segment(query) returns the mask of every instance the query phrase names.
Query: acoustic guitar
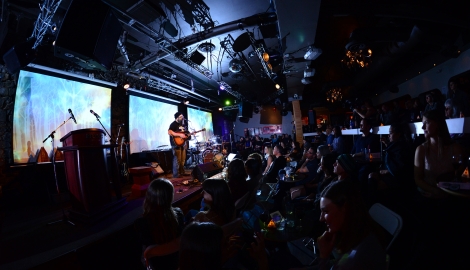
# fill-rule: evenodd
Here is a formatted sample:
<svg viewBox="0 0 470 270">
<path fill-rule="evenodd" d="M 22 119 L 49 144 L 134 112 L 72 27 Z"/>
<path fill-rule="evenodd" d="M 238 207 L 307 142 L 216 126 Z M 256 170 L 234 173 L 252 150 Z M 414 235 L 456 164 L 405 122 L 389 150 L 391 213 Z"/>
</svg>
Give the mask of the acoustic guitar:
<svg viewBox="0 0 470 270">
<path fill-rule="evenodd" d="M 177 136 L 172 136 L 174 141 L 177 146 L 184 146 L 185 142 L 190 138 L 190 136 L 195 134 L 199 132 L 205 131 L 207 129 L 203 128 L 204 129 L 200 130 L 191 133 L 185 132 L 175 132 L 178 133 L 182 133 L 186 134 L 186 138 L 182 138 Z"/>
</svg>

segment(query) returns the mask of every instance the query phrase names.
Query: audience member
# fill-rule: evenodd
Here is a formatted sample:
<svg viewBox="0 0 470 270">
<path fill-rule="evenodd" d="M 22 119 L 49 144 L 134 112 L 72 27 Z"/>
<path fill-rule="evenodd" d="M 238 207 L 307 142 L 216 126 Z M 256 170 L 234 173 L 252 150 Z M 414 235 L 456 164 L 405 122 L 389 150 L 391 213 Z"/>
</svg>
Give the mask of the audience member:
<svg viewBox="0 0 470 270">
<path fill-rule="evenodd" d="M 446 96 L 447 99 L 451 99 L 454 105 L 464 112 L 464 114 L 468 114 L 470 111 L 470 106 L 469 102 L 470 102 L 468 94 L 461 90 L 459 87 L 457 80 L 453 79 L 450 79 L 448 85 L 448 90 Z"/>
<path fill-rule="evenodd" d="M 360 132 L 363 134 L 357 138 L 351 151 L 354 158 L 364 158 L 365 152 L 364 154 L 364 149 L 366 149 L 372 153 L 380 152 L 380 142 L 379 137 L 375 134 L 371 134 L 371 127 L 370 123 L 367 119 L 363 119 L 360 124 Z"/>
<path fill-rule="evenodd" d="M 331 151 L 339 155 L 340 154 L 344 154 L 345 152 L 345 146 L 343 138 L 341 129 L 339 126 L 335 126 L 333 130 L 334 137 L 333 141 L 331 145 Z"/>
<path fill-rule="evenodd" d="M 376 118 L 377 112 L 373 105 L 372 101 L 369 99 L 368 99 L 364 101 L 364 105 L 366 110 L 365 113 L 360 111 L 356 109 L 353 109 L 353 113 L 357 113 L 362 119 L 368 119 L 369 121 L 372 125 L 376 125 L 375 120 L 376 122 Z"/>
<path fill-rule="evenodd" d="M 426 141 L 422 145 L 418 146 L 415 152 L 414 166 L 415 166 L 414 172 L 415 182 L 421 195 L 428 198 L 441 198 L 446 197 L 446 193 L 436 186 L 439 181 L 448 181 L 453 179 L 455 175 L 455 171 L 452 163 L 454 157 L 458 157 L 462 158 L 462 151 L 460 146 L 452 141 L 448 129 L 447 125 L 442 113 L 435 110 L 423 113 L 423 129 Z M 461 175 L 463 170 L 456 174 Z"/>
<path fill-rule="evenodd" d="M 326 128 L 325 132 L 327 137 L 326 141 L 326 145 L 329 146 L 333 143 L 334 138 L 334 134 L 332 132 L 332 128 Z"/>
<path fill-rule="evenodd" d="M 210 209 L 206 211 L 200 211 L 194 218 L 195 221 L 202 222 L 212 222 L 220 226 L 228 223 L 235 218 L 235 208 L 231 193 L 228 185 L 225 181 L 210 179 L 206 179 L 202 184 L 203 196 L 205 203 Z"/>
<path fill-rule="evenodd" d="M 383 142 L 386 146 L 383 166 L 378 173 L 376 172 L 369 174 L 368 197 L 372 202 L 375 202 L 375 198 L 378 190 L 386 189 L 397 192 L 396 195 L 399 195 L 400 199 L 406 198 L 410 198 L 413 193 L 415 187 L 412 180 L 413 172 L 413 163 L 412 159 L 411 146 L 405 138 L 405 132 L 403 124 L 392 124 L 389 129 L 389 142 Z"/>
<path fill-rule="evenodd" d="M 334 164 L 333 173 L 337 175 L 337 180 L 341 181 L 346 180 L 358 181 L 357 180 L 357 167 L 356 163 L 352 157 L 347 154 L 343 154 L 338 156 L 336 161 Z"/>
<path fill-rule="evenodd" d="M 435 110 L 443 114 L 444 116 L 445 109 L 444 109 L 442 104 L 438 102 L 437 98 L 436 98 L 432 92 L 430 92 L 426 94 L 426 106 L 424 110 L 424 113 L 428 111 Z"/>
<path fill-rule="evenodd" d="M 168 179 L 160 178 L 152 181 L 148 188 L 143 205 L 143 216 L 134 222 L 134 227 L 138 234 L 144 251 L 147 246 L 158 244 L 165 244 L 179 237 L 184 227 L 184 215 L 180 208 L 176 208 L 172 207 L 172 203 L 174 194 L 174 189 L 172 184 Z M 169 269 L 176 269 L 177 263 L 177 253 L 166 256 L 151 258 L 148 265 L 159 265 Z"/>
<path fill-rule="evenodd" d="M 273 153 L 272 147 L 268 146 L 265 146 L 264 151 L 264 158 L 262 168 L 263 166 L 263 175 L 267 173 L 271 165 L 271 164 L 275 158 L 274 154 Z"/>
<path fill-rule="evenodd" d="M 374 222 L 369 215 L 362 201 L 357 188 L 350 181 L 340 181 L 331 184 L 322 192 L 321 196 L 320 205 L 321 213 L 320 220 L 326 223 L 327 229 L 317 240 L 319 252 L 319 269 L 386 269 L 386 257 L 384 249 L 379 241 L 375 232 Z M 338 259 L 334 262 L 330 261 L 332 254 L 334 248 L 339 254 Z"/>
<path fill-rule="evenodd" d="M 234 203 L 244 195 L 248 192 L 248 185 L 246 180 L 247 176 L 245 169 L 243 160 L 236 158 L 230 162 L 228 167 L 227 174 L 227 180 L 231 195 Z"/>
<path fill-rule="evenodd" d="M 446 119 L 459 118 L 460 116 L 460 111 L 462 111 L 459 107 L 454 104 L 453 99 L 447 99 L 444 104 L 445 110 L 445 117 Z"/>
<path fill-rule="evenodd" d="M 193 222 L 186 227 L 183 232 L 181 238 L 180 245 L 179 270 L 190 270 L 203 269 L 218 270 L 222 269 L 222 250 L 224 234 L 222 228 L 215 224 L 210 222 Z M 217 180 L 217 181 L 224 182 L 224 181 Z"/>
<path fill-rule="evenodd" d="M 273 155 L 274 153 L 275 158 L 268 169 L 268 171 L 264 174 L 263 183 L 276 183 L 279 170 L 283 169 L 285 168 L 287 163 L 285 158 L 282 153 L 283 153 L 283 149 L 280 145 L 276 145 L 275 147 L 274 145 Z"/>
</svg>

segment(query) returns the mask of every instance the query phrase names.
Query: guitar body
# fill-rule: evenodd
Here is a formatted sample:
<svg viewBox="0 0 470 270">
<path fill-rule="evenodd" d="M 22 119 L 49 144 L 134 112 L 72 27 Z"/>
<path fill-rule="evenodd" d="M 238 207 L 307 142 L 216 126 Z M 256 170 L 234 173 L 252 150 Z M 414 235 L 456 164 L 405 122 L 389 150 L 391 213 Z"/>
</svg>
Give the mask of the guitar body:
<svg viewBox="0 0 470 270">
<path fill-rule="evenodd" d="M 176 136 L 172 136 L 173 140 L 178 147 L 185 146 L 187 146 L 186 143 L 192 135 L 206 130 L 204 127 L 202 130 L 196 131 L 191 133 L 185 132 L 176 132 L 174 133 L 185 134 L 186 136 L 187 137 L 183 138 Z"/>
</svg>

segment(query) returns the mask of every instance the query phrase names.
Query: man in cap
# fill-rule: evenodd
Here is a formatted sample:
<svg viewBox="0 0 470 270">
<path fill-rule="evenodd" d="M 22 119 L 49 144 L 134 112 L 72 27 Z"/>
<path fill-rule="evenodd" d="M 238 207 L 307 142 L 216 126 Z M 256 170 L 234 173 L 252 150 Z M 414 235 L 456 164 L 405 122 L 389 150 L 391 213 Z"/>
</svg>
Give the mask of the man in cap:
<svg viewBox="0 0 470 270">
<path fill-rule="evenodd" d="M 173 178 L 178 178 L 176 177 L 185 175 L 184 164 L 186 160 L 186 151 L 185 146 L 186 142 L 184 142 L 188 137 L 186 133 L 186 127 L 184 124 L 184 115 L 180 112 L 176 112 L 174 115 L 175 121 L 172 122 L 169 127 L 168 133 L 170 136 L 170 143 L 172 147 L 173 156 Z M 177 138 L 183 139 L 177 141 L 183 141 L 184 143 L 180 145 L 174 140 Z"/>
</svg>

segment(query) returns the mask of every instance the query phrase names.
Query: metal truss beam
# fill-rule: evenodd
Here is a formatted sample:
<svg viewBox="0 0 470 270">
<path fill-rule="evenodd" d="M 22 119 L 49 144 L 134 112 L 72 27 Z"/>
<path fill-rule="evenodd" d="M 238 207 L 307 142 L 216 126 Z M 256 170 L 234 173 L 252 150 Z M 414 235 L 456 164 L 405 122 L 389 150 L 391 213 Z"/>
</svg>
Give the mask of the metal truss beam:
<svg viewBox="0 0 470 270">
<path fill-rule="evenodd" d="M 34 26 L 33 32 L 31 37 L 36 39 L 34 44 L 32 48 L 35 49 L 40 45 L 44 36 L 48 29 L 52 26 L 51 22 L 54 15 L 62 0 L 45 0 L 40 6 L 39 4 L 40 12 Z"/>
</svg>

